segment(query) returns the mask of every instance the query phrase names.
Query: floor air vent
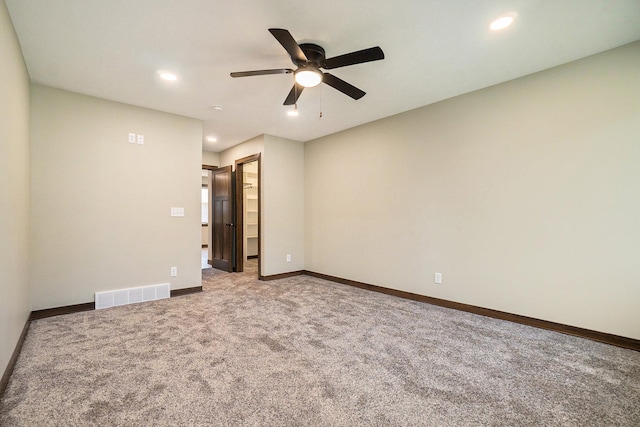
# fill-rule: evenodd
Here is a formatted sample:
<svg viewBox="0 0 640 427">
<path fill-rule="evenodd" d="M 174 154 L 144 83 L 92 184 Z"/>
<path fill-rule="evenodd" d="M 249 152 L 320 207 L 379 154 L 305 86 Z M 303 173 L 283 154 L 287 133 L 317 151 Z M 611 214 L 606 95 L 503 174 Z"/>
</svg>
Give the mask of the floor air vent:
<svg viewBox="0 0 640 427">
<path fill-rule="evenodd" d="M 170 283 L 139 287 L 100 292 L 95 292 L 95 308 L 100 309 L 123 305 L 168 298 L 170 297 Z"/>
</svg>

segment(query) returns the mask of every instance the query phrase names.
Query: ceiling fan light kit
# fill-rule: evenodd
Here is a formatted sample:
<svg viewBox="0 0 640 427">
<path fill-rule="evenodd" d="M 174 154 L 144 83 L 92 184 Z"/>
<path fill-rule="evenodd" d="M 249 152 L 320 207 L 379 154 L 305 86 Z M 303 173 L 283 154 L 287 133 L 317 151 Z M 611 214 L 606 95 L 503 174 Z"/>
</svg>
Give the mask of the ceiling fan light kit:
<svg viewBox="0 0 640 427">
<path fill-rule="evenodd" d="M 302 67 L 294 72 L 295 80 L 299 85 L 306 87 L 314 87 L 318 85 L 322 82 L 322 78 L 323 74 L 319 69 L 312 67 Z"/>
<path fill-rule="evenodd" d="M 320 69 L 331 69 L 368 62 L 384 59 L 384 53 L 378 46 L 326 59 L 323 47 L 309 43 L 298 44 L 288 30 L 273 28 L 269 30 L 291 57 L 292 62 L 297 66 L 297 70 L 287 69 L 274 69 L 238 72 L 231 72 L 231 77 L 242 77 L 275 74 L 287 74 L 294 73 L 294 85 L 284 102 L 284 105 L 295 105 L 304 88 L 317 86 L 322 82 L 356 100 L 361 98 L 367 93 L 329 73 L 320 71 Z"/>
</svg>

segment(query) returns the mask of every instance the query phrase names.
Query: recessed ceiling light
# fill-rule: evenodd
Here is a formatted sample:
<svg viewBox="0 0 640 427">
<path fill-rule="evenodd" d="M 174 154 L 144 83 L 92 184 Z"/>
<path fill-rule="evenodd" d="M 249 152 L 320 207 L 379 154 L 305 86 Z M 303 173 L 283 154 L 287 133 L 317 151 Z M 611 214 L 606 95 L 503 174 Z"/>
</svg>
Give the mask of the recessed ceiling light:
<svg viewBox="0 0 640 427">
<path fill-rule="evenodd" d="M 500 16 L 491 22 L 489 29 L 493 31 L 499 31 L 504 29 L 512 25 L 515 20 L 517 16 L 517 12 L 510 12 Z"/>
<path fill-rule="evenodd" d="M 175 81 L 177 80 L 177 76 L 175 74 L 168 72 L 160 72 L 159 74 L 162 79 L 168 81 Z"/>
<path fill-rule="evenodd" d="M 217 142 L 217 138 L 210 136 L 206 137 L 206 139 L 208 142 Z"/>
</svg>

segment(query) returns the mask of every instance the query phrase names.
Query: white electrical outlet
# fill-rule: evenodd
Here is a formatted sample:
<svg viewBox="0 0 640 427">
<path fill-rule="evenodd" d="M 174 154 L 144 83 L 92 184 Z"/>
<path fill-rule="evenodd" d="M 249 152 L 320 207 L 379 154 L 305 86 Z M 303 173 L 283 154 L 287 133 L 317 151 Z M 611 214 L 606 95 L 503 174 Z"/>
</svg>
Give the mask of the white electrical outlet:
<svg viewBox="0 0 640 427">
<path fill-rule="evenodd" d="M 176 277 L 178 274 L 177 267 L 171 267 L 170 272 L 170 276 L 172 277 Z"/>
<path fill-rule="evenodd" d="M 291 256 L 292 255 L 288 254 L 286 256 L 286 262 L 291 262 Z"/>
<path fill-rule="evenodd" d="M 438 284 L 442 284 L 442 273 L 435 272 L 435 283 Z"/>
<path fill-rule="evenodd" d="M 137 135 L 137 144 L 144 145 L 144 135 L 139 135 L 141 134 Z"/>
<path fill-rule="evenodd" d="M 129 133 L 128 136 L 128 142 L 131 143 L 136 143 L 136 134 L 132 133 Z"/>
</svg>

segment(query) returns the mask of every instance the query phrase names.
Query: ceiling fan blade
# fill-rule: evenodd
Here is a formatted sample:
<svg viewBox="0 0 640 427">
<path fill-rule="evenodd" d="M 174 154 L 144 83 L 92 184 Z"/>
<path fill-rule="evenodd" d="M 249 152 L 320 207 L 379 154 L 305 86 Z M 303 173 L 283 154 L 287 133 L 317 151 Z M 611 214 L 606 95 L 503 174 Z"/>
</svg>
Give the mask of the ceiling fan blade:
<svg viewBox="0 0 640 427">
<path fill-rule="evenodd" d="M 307 57 L 287 29 L 282 29 L 272 28 L 268 30 L 278 41 L 285 49 L 296 63 L 300 62 L 304 62 L 308 61 Z"/>
<path fill-rule="evenodd" d="M 323 82 L 334 88 L 339 91 L 356 100 L 360 99 L 367 93 L 350 84 L 341 79 L 338 78 L 329 73 L 323 73 Z"/>
<path fill-rule="evenodd" d="M 298 85 L 300 84 L 295 83 L 287 97 L 283 105 L 292 105 L 296 104 L 298 99 L 300 95 L 304 89 L 304 86 Z"/>
<path fill-rule="evenodd" d="M 256 76 L 260 75 L 281 74 L 288 74 L 293 73 L 293 69 L 270 69 L 268 70 L 258 70 L 252 71 L 234 72 L 230 73 L 231 77 L 237 77 Z"/>
<path fill-rule="evenodd" d="M 384 59 L 384 53 L 380 47 L 376 46 L 371 48 L 353 52 L 327 59 L 323 62 L 322 67 L 326 69 L 332 69 L 352 65 Z"/>
</svg>

